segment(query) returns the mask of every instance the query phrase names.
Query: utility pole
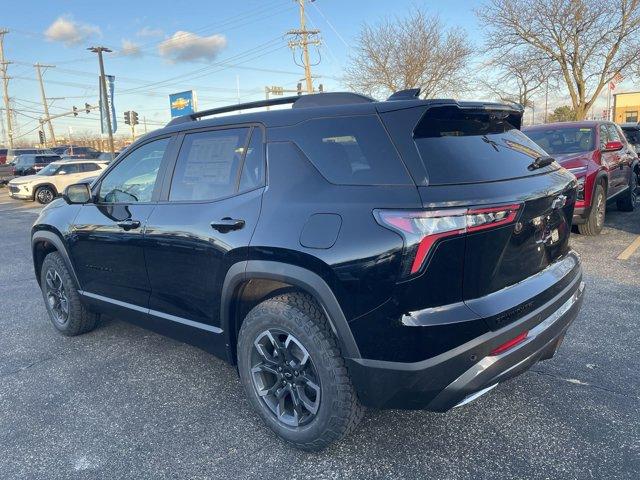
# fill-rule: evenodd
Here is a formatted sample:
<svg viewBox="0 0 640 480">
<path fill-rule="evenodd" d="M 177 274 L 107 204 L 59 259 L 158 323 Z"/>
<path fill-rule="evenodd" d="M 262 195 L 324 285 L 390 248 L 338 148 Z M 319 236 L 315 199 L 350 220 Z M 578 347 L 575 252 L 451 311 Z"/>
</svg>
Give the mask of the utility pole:
<svg viewBox="0 0 640 480">
<path fill-rule="evenodd" d="M 3 88 L 3 94 L 6 116 L 6 127 L 8 148 L 13 148 L 13 133 L 11 109 L 9 101 L 8 88 L 8 84 L 9 78 L 7 74 L 7 66 L 11 63 L 5 60 L 3 44 L 5 34 L 10 32 L 6 29 L 0 29 L 0 73 L 2 74 Z"/>
<path fill-rule="evenodd" d="M 110 151 L 113 157 L 115 152 L 111 119 L 111 112 L 109 107 L 108 94 L 106 83 L 106 79 L 104 71 L 103 55 L 101 54 L 105 52 L 109 53 L 113 51 L 107 47 L 98 47 L 91 47 L 87 50 L 98 54 L 100 72 L 101 92 L 101 104 L 103 107 L 103 111 L 106 115 Z"/>
<path fill-rule="evenodd" d="M 549 80 L 547 77 L 546 81 L 545 94 L 545 102 L 544 119 L 544 123 L 546 124 L 548 120 L 548 92 L 549 84 Z"/>
<path fill-rule="evenodd" d="M 306 89 L 308 93 L 313 93 L 313 81 L 311 71 L 311 67 L 308 48 L 309 45 L 320 45 L 320 40 L 318 37 L 320 30 L 306 30 L 305 4 L 305 0 L 293 0 L 299 5 L 300 19 L 300 29 L 288 30 L 287 34 L 294 37 L 288 44 L 290 48 L 294 49 L 298 48 L 302 48 L 303 65 L 305 73 Z"/>
<path fill-rule="evenodd" d="M 146 116 L 143 117 L 144 131 L 146 135 L 147 132 L 147 127 Z"/>
<path fill-rule="evenodd" d="M 44 113 L 45 115 L 45 120 L 48 124 L 49 130 L 49 137 L 54 147 L 56 145 L 56 141 L 53 126 L 50 117 L 47 98 L 46 98 L 43 81 L 41 68 L 53 68 L 55 65 L 44 65 L 37 63 L 33 65 L 35 66 L 39 82 L 42 99 Z"/>
</svg>

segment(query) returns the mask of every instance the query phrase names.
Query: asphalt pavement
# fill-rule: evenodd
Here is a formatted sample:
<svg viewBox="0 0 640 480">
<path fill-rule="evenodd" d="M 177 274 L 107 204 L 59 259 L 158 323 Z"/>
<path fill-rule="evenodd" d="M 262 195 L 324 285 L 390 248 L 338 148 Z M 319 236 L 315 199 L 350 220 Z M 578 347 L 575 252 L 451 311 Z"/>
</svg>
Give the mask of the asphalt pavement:
<svg viewBox="0 0 640 480">
<path fill-rule="evenodd" d="M 321 453 L 309 454 L 286 447 L 263 426 L 246 401 L 234 368 L 202 351 L 114 319 L 104 319 L 94 332 L 74 338 L 61 337 L 49 323 L 32 267 L 28 233 L 40 210 L 35 203 L 14 201 L 0 187 L 0 479 L 264 478 L 525 479 L 640 479 L 640 249 L 625 259 L 618 258 L 640 234 L 640 210 L 630 214 L 609 209 L 606 230 L 597 238 L 572 235 L 572 245 L 582 256 L 587 287 L 584 306 L 555 358 L 504 384 L 472 403 L 444 414 L 416 411 L 369 411 L 356 433 Z"/>
</svg>

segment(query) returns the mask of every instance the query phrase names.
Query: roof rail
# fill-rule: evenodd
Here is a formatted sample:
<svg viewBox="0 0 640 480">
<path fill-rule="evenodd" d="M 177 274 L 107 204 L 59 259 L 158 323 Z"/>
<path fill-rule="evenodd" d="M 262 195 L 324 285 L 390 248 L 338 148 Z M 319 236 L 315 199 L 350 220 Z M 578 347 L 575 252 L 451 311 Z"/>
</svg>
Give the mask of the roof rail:
<svg viewBox="0 0 640 480">
<path fill-rule="evenodd" d="M 406 100 L 410 100 L 418 98 L 420 94 L 421 90 L 420 88 L 415 88 L 413 89 L 409 89 L 401 90 L 392 94 L 392 95 L 388 97 L 387 101 Z"/>
<path fill-rule="evenodd" d="M 326 93 L 322 93 L 300 96 L 293 106 L 295 108 L 317 107 L 338 105 L 364 103 L 370 103 L 376 101 L 370 97 L 355 93 L 347 92 L 328 92 Z"/>
<path fill-rule="evenodd" d="M 173 118 L 166 126 L 170 126 L 193 121 L 203 117 L 223 113 L 241 110 L 270 106 L 295 103 L 301 96 L 290 96 L 281 98 L 257 101 L 230 105 L 228 106 L 205 110 L 198 112 Z"/>
<path fill-rule="evenodd" d="M 291 104 L 296 108 L 315 107 L 359 103 L 364 103 L 375 102 L 372 98 L 359 94 L 347 92 L 331 92 L 278 98 L 230 105 L 228 106 L 205 110 L 186 115 L 173 118 L 166 126 L 170 126 L 184 123 L 194 121 L 200 118 L 217 114 L 276 105 Z"/>
</svg>

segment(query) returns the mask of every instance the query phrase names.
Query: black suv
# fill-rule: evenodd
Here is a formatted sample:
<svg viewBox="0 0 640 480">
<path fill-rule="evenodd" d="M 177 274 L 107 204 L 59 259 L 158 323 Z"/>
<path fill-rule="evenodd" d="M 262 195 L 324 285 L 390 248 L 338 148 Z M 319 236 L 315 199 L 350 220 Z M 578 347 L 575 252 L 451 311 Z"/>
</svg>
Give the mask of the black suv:
<svg viewBox="0 0 640 480">
<path fill-rule="evenodd" d="M 351 93 L 328 93 L 250 103 L 201 112 L 174 119 L 165 128 L 140 138 L 91 185 L 74 185 L 42 211 L 32 230 L 33 262 L 52 323 L 64 335 L 75 335 L 93 330 L 100 314 L 122 318 L 203 348 L 236 365 L 249 401 L 270 428 L 291 444 L 310 451 L 324 447 L 355 428 L 365 407 L 446 410 L 470 401 L 537 362 L 552 357 L 581 306 L 583 286 L 580 260 L 568 245 L 576 193 L 576 178 L 556 163 L 519 130 L 523 111 L 510 105 L 418 99 L 418 91 L 402 91 L 381 102 Z M 293 108 L 215 117 L 220 113 L 287 103 Z"/>
</svg>

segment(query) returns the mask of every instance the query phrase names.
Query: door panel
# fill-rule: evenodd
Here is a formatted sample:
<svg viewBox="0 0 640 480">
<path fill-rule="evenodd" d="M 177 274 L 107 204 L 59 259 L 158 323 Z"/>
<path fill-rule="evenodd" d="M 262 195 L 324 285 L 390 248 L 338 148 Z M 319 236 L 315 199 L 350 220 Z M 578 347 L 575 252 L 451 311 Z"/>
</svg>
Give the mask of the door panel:
<svg viewBox="0 0 640 480">
<path fill-rule="evenodd" d="M 145 237 L 145 255 L 151 290 L 149 309 L 186 319 L 219 327 L 220 295 L 226 272 L 233 263 L 246 259 L 246 251 L 259 216 L 262 188 L 212 203 L 173 203 L 159 204 L 148 220 Z M 211 223 L 228 217 L 245 221 L 242 228 L 222 233 L 212 228 Z"/>
<path fill-rule="evenodd" d="M 143 248 L 143 232 L 144 224 L 154 208 L 152 204 L 117 204 L 115 205 L 83 205 L 72 227 L 70 246 L 70 252 L 76 266 L 78 276 L 84 291 L 142 307 L 147 305 L 150 289 L 145 264 Z M 117 224 L 129 219 L 134 219 L 142 222 L 138 228 L 125 229 Z"/>
<path fill-rule="evenodd" d="M 247 250 L 260 213 L 262 189 L 264 178 L 264 148 L 262 131 L 255 127 L 249 143 L 250 127 L 209 130 L 185 135 L 170 182 L 166 181 L 162 197 L 166 201 L 160 202 L 149 218 L 145 236 L 145 255 L 151 290 L 149 308 L 154 312 L 177 317 L 183 320 L 219 327 L 220 295 L 226 272 L 232 264 L 247 259 Z M 242 184 L 244 192 L 239 192 Z"/>
</svg>

